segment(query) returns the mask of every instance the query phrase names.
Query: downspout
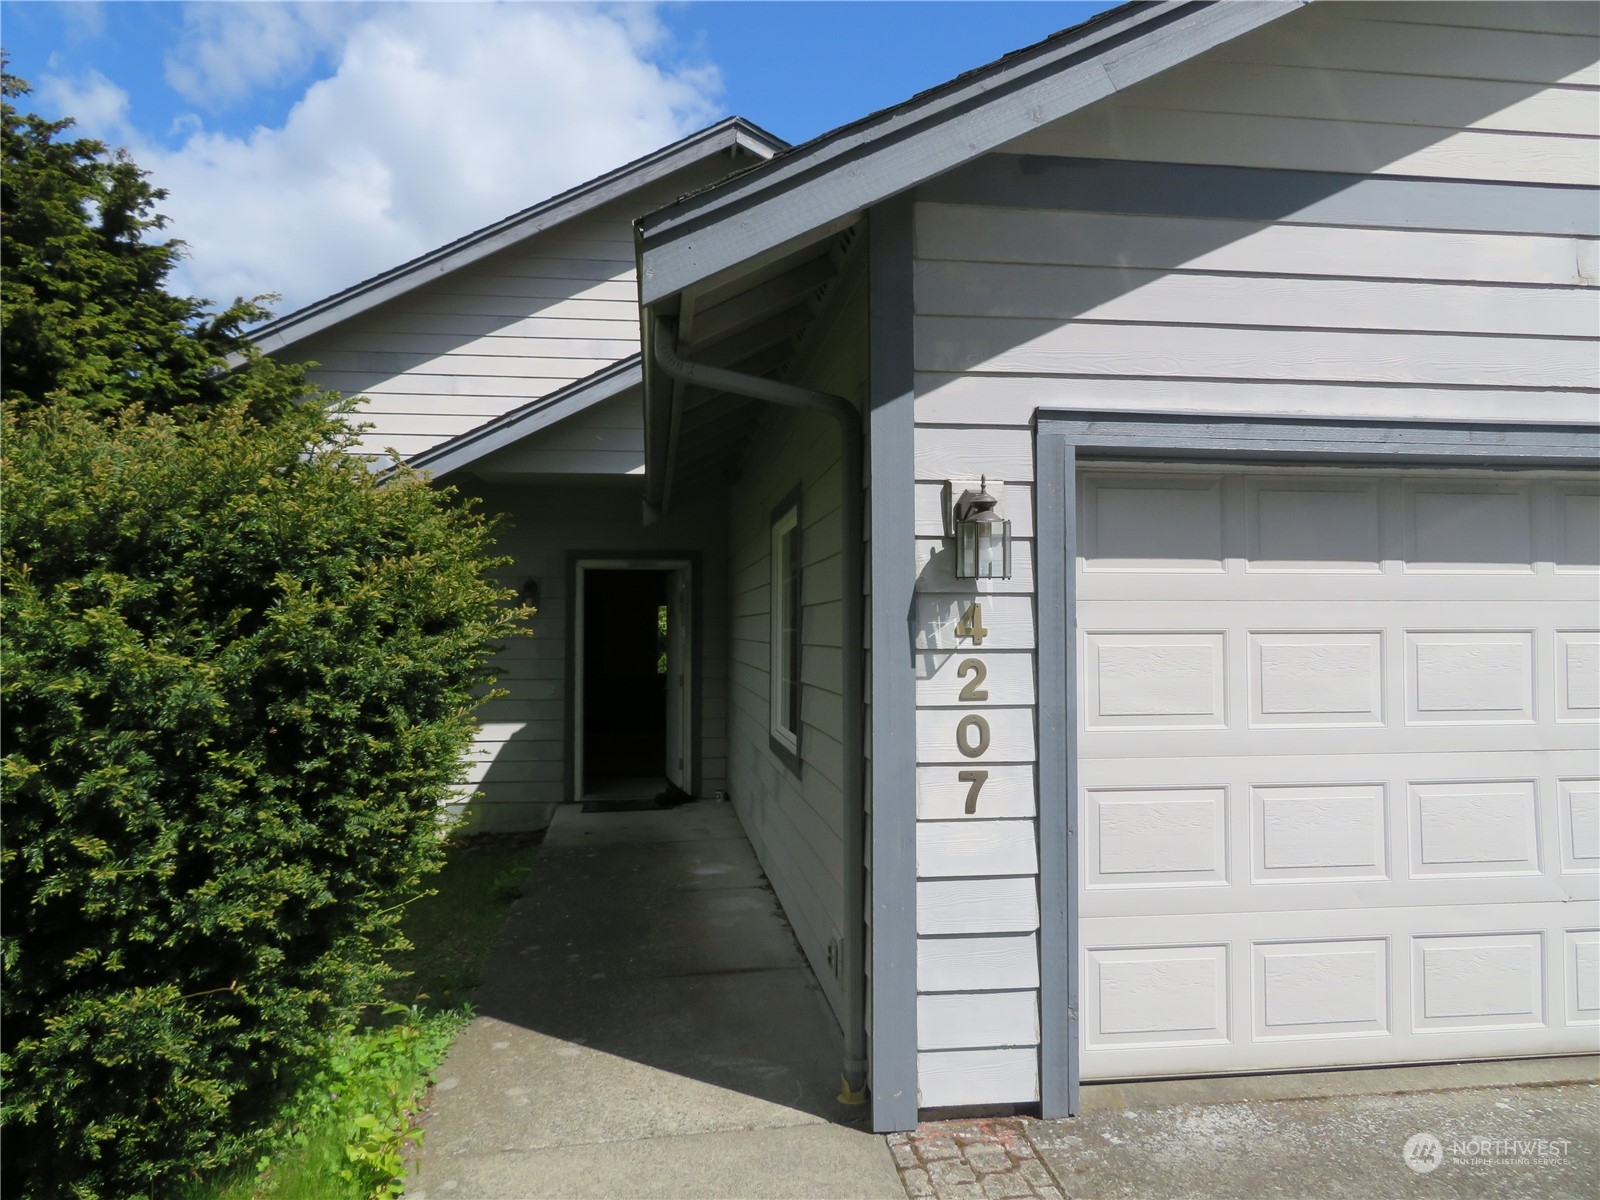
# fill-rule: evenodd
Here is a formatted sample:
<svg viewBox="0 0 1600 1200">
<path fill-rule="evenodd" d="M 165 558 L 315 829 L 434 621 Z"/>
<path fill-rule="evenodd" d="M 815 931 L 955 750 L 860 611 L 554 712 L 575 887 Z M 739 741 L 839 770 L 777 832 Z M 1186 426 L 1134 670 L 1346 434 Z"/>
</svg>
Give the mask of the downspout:
<svg viewBox="0 0 1600 1200">
<path fill-rule="evenodd" d="M 842 981 L 845 995 L 843 1091 L 838 1099 L 851 1104 L 864 1102 L 867 1067 L 865 1015 L 865 835 L 863 726 L 864 712 L 864 676 L 863 613 L 865 550 L 862 537 L 864 458 L 861 417 L 854 405 L 842 397 L 720 367 L 692 362 L 677 355 L 675 324 L 659 315 L 654 321 L 654 359 L 666 375 L 682 382 L 784 406 L 826 412 L 837 420 L 841 438 L 842 687 L 845 824 L 844 837 L 845 920 Z"/>
</svg>

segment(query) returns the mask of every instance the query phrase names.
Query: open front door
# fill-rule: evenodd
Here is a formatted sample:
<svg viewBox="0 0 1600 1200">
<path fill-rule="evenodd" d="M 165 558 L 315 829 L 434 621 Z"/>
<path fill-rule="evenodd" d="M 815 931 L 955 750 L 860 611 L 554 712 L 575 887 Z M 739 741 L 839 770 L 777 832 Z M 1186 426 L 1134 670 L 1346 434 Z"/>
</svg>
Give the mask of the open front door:
<svg viewBox="0 0 1600 1200">
<path fill-rule="evenodd" d="M 688 694 L 691 683 L 689 572 L 686 567 L 672 571 L 668 581 L 666 615 L 666 651 L 667 673 L 665 704 L 665 774 L 671 784 L 685 791 L 689 791 L 688 748 L 690 743 Z"/>
</svg>

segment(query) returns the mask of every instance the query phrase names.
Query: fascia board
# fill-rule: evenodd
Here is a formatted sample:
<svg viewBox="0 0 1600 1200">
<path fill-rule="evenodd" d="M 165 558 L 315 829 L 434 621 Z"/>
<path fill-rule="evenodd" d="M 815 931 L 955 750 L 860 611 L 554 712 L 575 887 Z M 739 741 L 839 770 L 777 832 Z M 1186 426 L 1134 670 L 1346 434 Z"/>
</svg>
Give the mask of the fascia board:
<svg viewBox="0 0 1600 1200">
<path fill-rule="evenodd" d="M 661 180 L 717 152 L 739 147 L 767 159 L 788 145 L 741 118 L 731 118 L 603 176 L 486 227 L 409 262 L 260 327 L 249 336 L 261 351 L 271 354 L 544 231 L 588 213 L 635 190 Z"/>
<path fill-rule="evenodd" d="M 633 355 L 589 376 L 406 460 L 411 468 L 428 471 L 437 477 L 459 470 L 594 406 L 641 385 L 643 380 L 640 355 Z"/>
<path fill-rule="evenodd" d="M 640 302 L 648 306 L 771 250 L 851 221 L 860 211 L 983 154 L 1043 124 L 1055 121 L 1299 9 L 1309 0 L 1261 0 L 1249 3 L 1184 3 L 1175 1 L 1151 4 L 1015 60 L 1004 60 L 965 83 L 902 105 L 856 131 L 797 150 L 638 221 Z"/>
</svg>

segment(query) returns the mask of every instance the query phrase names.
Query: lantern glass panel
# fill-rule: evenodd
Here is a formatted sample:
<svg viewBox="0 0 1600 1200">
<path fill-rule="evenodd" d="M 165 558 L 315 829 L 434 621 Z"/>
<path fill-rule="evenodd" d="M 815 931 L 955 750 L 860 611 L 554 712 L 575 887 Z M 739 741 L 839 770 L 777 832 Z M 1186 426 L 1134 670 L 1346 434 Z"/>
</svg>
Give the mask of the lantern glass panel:
<svg viewBox="0 0 1600 1200">
<path fill-rule="evenodd" d="M 1010 521 L 991 517 L 987 520 L 970 520 L 957 523 L 957 577 L 965 579 L 994 578 L 1010 578 L 1011 571 Z"/>
<path fill-rule="evenodd" d="M 983 522 L 979 527 L 977 542 L 977 578 L 1009 578 L 1011 573 L 1010 554 L 1010 524 L 1008 520 Z"/>
<path fill-rule="evenodd" d="M 978 548 L 978 525 L 973 522 L 967 521 L 957 524 L 957 569 L 956 573 L 958 578 L 969 579 L 977 577 Z"/>
</svg>

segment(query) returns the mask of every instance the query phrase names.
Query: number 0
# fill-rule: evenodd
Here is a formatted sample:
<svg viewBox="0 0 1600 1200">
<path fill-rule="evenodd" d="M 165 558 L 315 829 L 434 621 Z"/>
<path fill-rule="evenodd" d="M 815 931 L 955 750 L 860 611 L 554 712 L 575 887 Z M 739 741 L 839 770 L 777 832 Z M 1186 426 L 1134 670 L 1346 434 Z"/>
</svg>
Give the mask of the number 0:
<svg viewBox="0 0 1600 1200">
<path fill-rule="evenodd" d="M 969 714 L 962 717 L 956 728 L 955 737 L 957 748 L 964 757 L 973 758 L 979 757 L 987 751 L 990 741 L 990 728 L 984 717 L 974 714 Z"/>
</svg>

